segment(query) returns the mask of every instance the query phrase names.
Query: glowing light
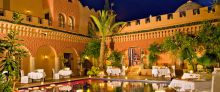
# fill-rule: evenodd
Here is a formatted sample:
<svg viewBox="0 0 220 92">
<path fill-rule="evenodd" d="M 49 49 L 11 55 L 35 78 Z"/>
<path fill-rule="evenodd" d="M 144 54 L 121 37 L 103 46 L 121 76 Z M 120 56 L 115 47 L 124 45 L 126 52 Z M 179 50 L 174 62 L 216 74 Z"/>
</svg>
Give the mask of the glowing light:
<svg viewBox="0 0 220 92">
<path fill-rule="evenodd" d="M 125 79 L 127 80 L 128 78 L 126 75 Z"/>
<path fill-rule="evenodd" d="M 25 13 L 27 14 L 31 14 L 31 11 L 30 10 L 26 10 Z"/>
<path fill-rule="evenodd" d="M 45 84 L 43 83 L 45 82 L 41 82 L 41 85 Z"/>
<path fill-rule="evenodd" d="M 90 78 L 91 78 L 90 74 L 89 77 Z"/>
<path fill-rule="evenodd" d="M 64 85 L 62 85 L 57 85 L 57 87 L 60 87 Z"/>
<path fill-rule="evenodd" d="M 28 88 L 28 90 L 33 90 L 33 88 Z"/>
<path fill-rule="evenodd" d="M 102 89 L 104 87 L 104 83 L 100 83 L 99 85 Z"/>
<path fill-rule="evenodd" d="M 186 79 L 183 77 L 181 77 L 181 79 Z"/>
<path fill-rule="evenodd" d="M 167 92 L 163 89 L 159 89 L 161 90 L 157 90 L 154 92 Z"/>
<path fill-rule="evenodd" d="M 89 59 L 89 57 L 87 56 L 84 57 L 85 59 Z"/>
<path fill-rule="evenodd" d="M 46 54 L 44 57 L 44 59 L 48 59 L 49 58 Z"/>
<path fill-rule="evenodd" d="M 50 89 L 53 88 L 49 86 L 47 87 L 46 88 L 46 89 Z"/>
<path fill-rule="evenodd" d="M 83 92 L 83 89 L 79 89 L 77 90 L 75 91 L 77 92 Z"/>
<path fill-rule="evenodd" d="M 39 87 L 34 87 L 33 90 L 39 90 Z"/>
<path fill-rule="evenodd" d="M 45 88 L 41 88 L 42 92 L 44 89 Z"/>
<path fill-rule="evenodd" d="M 110 77 L 107 78 L 110 79 Z"/>
<path fill-rule="evenodd" d="M 52 87 L 53 87 L 57 86 L 54 84 L 49 85 Z"/>
<path fill-rule="evenodd" d="M 190 73 L 193 73 L 193 70 L 190 70 Z"/>
</svg>

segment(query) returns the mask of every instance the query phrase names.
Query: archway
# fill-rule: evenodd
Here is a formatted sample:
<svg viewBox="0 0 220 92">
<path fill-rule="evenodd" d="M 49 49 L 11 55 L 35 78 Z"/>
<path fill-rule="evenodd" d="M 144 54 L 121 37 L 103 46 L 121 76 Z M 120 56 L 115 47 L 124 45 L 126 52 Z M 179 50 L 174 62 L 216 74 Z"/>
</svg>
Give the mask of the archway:
<svg viewBox="0 0 220 92">
<path fill-rule="evenodd" d="M 73 74 L 74 76 L 79 75 L 80 64 L 79 63 L 80 58 L 78 52 L 74 49 L 65 49 L 61 54 L 60 59 L 62 57 L 68 60 L 67 64 L 66 62 L 66 67 L 69 67 L 73 72 Z M 59 68 L 63 68 L 62 64 L 60 64 L 62 66 Z M 62 61 L 60 62 L 62 63 Z"/>
<path fill-rule="evenodd" d="M 27 56 L 23 58 L 22 57 L 21 66 L 20 65 L 22 71 L 23 70 L 24 71 L 24 75 L 27 75 L 32 69 L 31 64 L 32 66 L 31 62 L 32 64 L 32 58 L 33 58 L 31 53 L 30 52 L 26 47 L 22 46 L 21 49 L 25 49 L 23 50 L 27 51 Z"/>
<path fill-rule="evenodd" d="M 44 69 L 44 70 L 46 74 L 46 78 L 52 78 L 52 69 L 55 69 L 56 53 L 54 49 L 55 48 L 53 48 L 50 46 L 42 46 L 38 48 L 35 61 L 35 69 Z"/>
<path fill-rule="evenodd" d="M 127 55 L 128 59 L 129 63 L 128 61 L 129 66 L 141 65 L 143 62 L 142 58 L 142 54 L 144 54 L 144 52 L 142 48 L 138 47 L 129 47 L 128 50 Z"/>
</svg>

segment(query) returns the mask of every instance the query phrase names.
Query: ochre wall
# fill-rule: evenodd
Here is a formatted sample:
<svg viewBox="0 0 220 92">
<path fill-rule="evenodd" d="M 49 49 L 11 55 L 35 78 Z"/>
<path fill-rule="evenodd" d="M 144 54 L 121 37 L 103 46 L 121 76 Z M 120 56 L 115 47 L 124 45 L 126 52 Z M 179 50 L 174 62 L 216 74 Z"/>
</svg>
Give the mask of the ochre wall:
<svg viewBox="0 0 220 92">
<path fill-rule="evenodd" d="M 0 9 L 3 9 L 3 0 L 0 0 Z"/>
<path fill-rule="evenodd" d="M 9 9 L 6 9 L 5 14 L 5 16 L 1 17 L 0 15 L 0 19 L 12 20 L 13 11 L 20 12 L 22 16 L 24 19 L 22 22 L 23 23 L 38 26 L 53 28 L 60 30 L 69 32 L 74 33 L 87 35 L 88 33 L 88 22 L 90 18 L 90 15 L 96 15 L 96 10 L 95 12 L 92 8 L 91 10 L 87 7 L 82 6 L 82 5 L 79 0 L 73 0 L 72 2 L 68 2 L 68 0 L 34 0 L 30 2 L 30 0 L 9 0 L 11 1 L 6 1 L 10 3 L 11 4 L 4 4 L 4 6 L 9 6 Z M 59 27 L 58 15 L 60 14 L 63 14 L 65 18 L 65 27 L 63 28 Z M 69 22 L 68 21 L 68 17 L 72 17 L 74 21 L 74 30 L 71 30 L 69 26 L 68 27 Z M 52 21 L 50 25 L 49 22 L 47 19 L 42 19 L 45 18 L 45 13 L 48 13 L 49 11 L 51 19 Z M 32 21 L 27 21 L 27 15 L 24 14 L 32 15 Z M 42 23 L 39 22 L 40 19 L 41 17 Z M 27 14 L 27 11 L 31 11 L 29 12 Z"/>
<path fill-rule="evenodd" d="M 43 18 L 44 17 L 43 12 L 43 4 L 42 0 L 30 0 L 32 1 L 28 0 L 10 0 L 10 9 L 11 11 L 15 11 L 26 14 L 28 10 L 29 12 L 30 10 L 30 15 Z"/>
<path fill-rule="evenodd" d="M 52 71 L 52 67 L 53 68 L 58 71 L 61 67 L 59 59 L 59 55 L 63 55 L 63 53 L 67 52 L 71 52 L 73 55 L 72 68 L 74 73 L 72 74 L 77 75 L 79 74 L 79 70 L 78 63 L 80 58 L 79 55 L 83 50 L 85 46 L 85 45 L 90 39 L 90 38 L 61 32 L 57 32 L 53 30 L 39 28 L 27 26 L 22 25 L 14 24 L 7 22 L 0 21 L 0 38 L 2 38 L 7 35 L 4 35 L 10 31 L 10 30 L 14 30 L 19 31 L 19 36 L 17 36 L 23 40 L 21 43 L 23 43 L 25 48 L 29 51 L 31 56 L 25 59 L 23 64 L 27 64 L 28 67 L 25 65 L 22 66 L 26 74 L 29 72 L 39 68 L 44 68 L 47 74 L 47 78 L 51 78 Z M 46 55 L 50 58 L 48 59 L 42 59 L 44 58 L 42 57 Z M 29 58 L 35 59 L 33 61 Z M 48 68 L 45 64 L 49 65 Z M 44 62 L 49 62 L 47 63 Z M 44 67 L 46 66 L 47 68 Z"/>
<path fill-rule="evenodd" d="M 91 10 L 86 6 L 87 7 L 80 6 L 79 13 L 80 11 L 80 16 L 78 17 L 80 17 L 79 32 L 81 34 L 88 34 L 88 31 L 81 31 L 84 30 L 88 30 L 88 25 L 89 21 L 91 21 L 90 15 L 94 15 L 97 16 L 97 14 L 94 9 L 91 9 Z"/>
<path fill-rule="evenodd" d="M 57 52 L 53 51 L 53 48 L 45 45 L 46 46 L 42 46 L 37 49 L 37 53 L 35 61 L 36 61 L 35 64 L 35 69 L 44 69 L 45 72 L 47 76 L 45 77 L 50 78 L 52 78 L 52 69 L 55 69 L 55 58 L 56 53 Z"/>
</svg>

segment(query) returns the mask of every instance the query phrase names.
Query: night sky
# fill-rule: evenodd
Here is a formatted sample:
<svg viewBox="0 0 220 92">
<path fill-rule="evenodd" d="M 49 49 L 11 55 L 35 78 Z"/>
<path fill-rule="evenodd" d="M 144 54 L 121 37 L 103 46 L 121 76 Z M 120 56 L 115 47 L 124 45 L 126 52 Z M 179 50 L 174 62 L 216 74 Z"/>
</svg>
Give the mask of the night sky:
<svg viewBox="0 0 220 92">
<path fill-rule="evenodd" d="M 117 15 L 117 20 L 122 21 L 126 21 L 143 18 L 148 17 L 151 15 L 153 16 L 170 13 L 175 12 L 176 9 L 180 6 L 188 1 L 189 0 L 110 0 L 111 3 L 114 3 L 113 7 L 112 7 L 115 12 L 116 12 L 118 16 Z M 103 9 L 105 0 L 80 0 L 81 2 L 84 6 L 88 6 L 89 8 L 93 8 L 96 10 L 98 10 Z M 213 2 L 213 0 L 193 0 L 193 2 L 196 2 L 203 6 L 211 6 Z"/>
</svg>

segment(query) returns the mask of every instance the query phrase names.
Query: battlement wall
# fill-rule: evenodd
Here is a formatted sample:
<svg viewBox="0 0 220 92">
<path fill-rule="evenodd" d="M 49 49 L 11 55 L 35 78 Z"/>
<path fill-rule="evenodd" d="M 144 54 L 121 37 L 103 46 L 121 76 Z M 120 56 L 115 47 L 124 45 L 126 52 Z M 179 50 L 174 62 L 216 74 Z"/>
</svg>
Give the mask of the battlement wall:
<svg viewBox="0 0 220 92">
<path fill-rule="evenodd" d="M 127 22 L 127 26 L 120 32 L 122 33 L 133 32 L 143 30 L 147 30 L 157 28 L 169 26 L 181 24 L 189 23 L 197 21 L 201 21 L 213 19 L 219 19 L 220 17 L 220 12 L 219 5 L 216 5 L 218 6 L 212 8 L 210 7 L 205 7 L 198 9 L 185 11 L 183 12 L 178 12 L 167 14 L 156 16 L 146 18 L 137 20 L 129 21 Z"/>
</svg>

